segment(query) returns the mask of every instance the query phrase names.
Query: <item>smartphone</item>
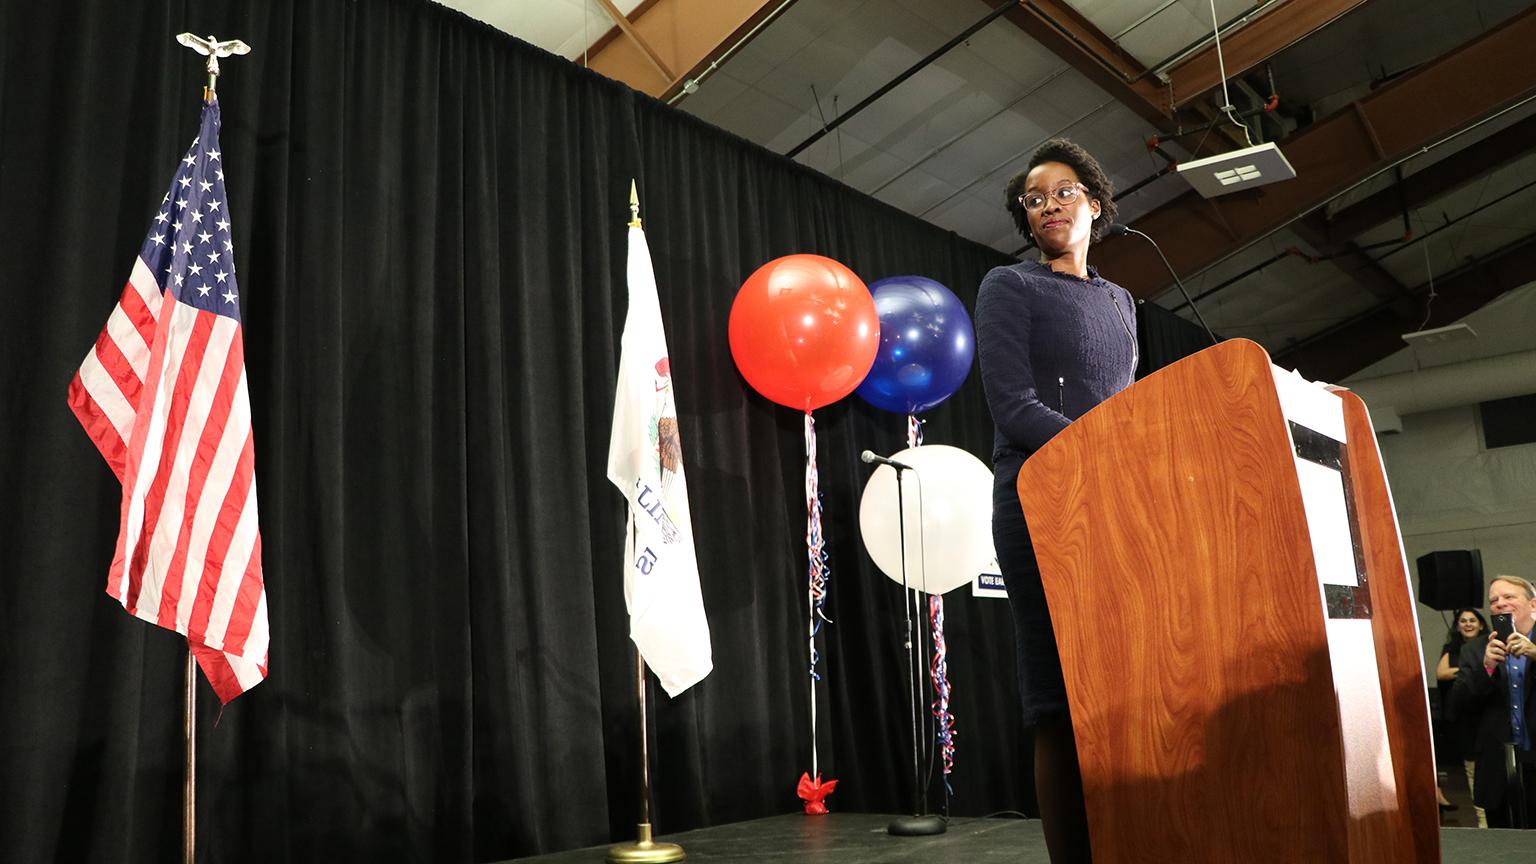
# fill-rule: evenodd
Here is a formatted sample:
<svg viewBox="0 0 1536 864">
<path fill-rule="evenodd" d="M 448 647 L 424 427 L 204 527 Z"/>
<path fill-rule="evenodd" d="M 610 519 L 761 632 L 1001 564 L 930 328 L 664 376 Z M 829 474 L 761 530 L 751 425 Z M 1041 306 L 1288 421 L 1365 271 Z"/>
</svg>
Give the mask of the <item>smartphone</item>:
<svg viewBox="0 0 1536 864">
<path fill-rule="evenodd" d="M 1512 613 L 1495 613 L 1491 615 L 1493 635 L 1502 642 L 1507 643 L 1513 632 Z"/>
</svg>

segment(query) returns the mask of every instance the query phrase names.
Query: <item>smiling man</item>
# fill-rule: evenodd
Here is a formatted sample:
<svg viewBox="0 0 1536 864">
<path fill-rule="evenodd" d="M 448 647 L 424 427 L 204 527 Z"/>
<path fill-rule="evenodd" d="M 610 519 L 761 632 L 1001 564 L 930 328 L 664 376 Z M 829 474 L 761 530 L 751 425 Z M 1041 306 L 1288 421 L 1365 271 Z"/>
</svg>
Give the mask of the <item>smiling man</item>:
<svg viewBox="0 0 1536 864">
<path fill-rule="evenodd" d="M 1463 710 L 1477 716 L 1474 802 L 1486 810 L 1489 828 L 1536 827 L 1536 751 L 1532 745 L 1536 712 L 1530 692 L 1536 681 L 1536 588 L 1523 578 L 1501 574 L 1489 583 L 1489 610 L 1493 615 L 1509 614 L 1514 631 L 1506 634 L 1494 633 L 1480 654 L 1475 642 L 1464 646 L 1456 679 Z"/>
</svg>

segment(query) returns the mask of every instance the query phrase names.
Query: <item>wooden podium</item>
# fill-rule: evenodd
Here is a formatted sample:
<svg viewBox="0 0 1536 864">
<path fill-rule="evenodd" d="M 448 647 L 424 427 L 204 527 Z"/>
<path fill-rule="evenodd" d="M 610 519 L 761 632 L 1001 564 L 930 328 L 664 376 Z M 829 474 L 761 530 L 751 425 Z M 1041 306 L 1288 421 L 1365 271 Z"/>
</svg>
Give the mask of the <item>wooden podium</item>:
<svg viewBox="0 0 1536 864">
<path fill-rule="evenodd" d="M 1394 510 L 1365 405 L 1348 391 L 1330 391 L 1273 366 L 1260 345 L 1233 339 L 1159 370 L 1086 414 L 1028 459 L 1018 477 L 1019 495 L 1037 553 L 1061 655 L 1079 753 L 1095 862 L 1391 862 L 1440 862 L 1435 770 L 1417 623 Z"/>
</svg>

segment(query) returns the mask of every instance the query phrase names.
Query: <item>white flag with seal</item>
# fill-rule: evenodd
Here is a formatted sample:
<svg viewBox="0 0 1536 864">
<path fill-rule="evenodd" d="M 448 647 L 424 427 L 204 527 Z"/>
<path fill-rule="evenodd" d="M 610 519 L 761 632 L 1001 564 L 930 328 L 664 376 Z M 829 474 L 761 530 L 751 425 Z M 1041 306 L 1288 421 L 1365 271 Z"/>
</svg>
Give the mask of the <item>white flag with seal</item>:
<svg viewBox="0 0 1536 864">
<path fill-rule="evenodd" d="M 629 304 L 624 327 L 607 471 L 607 476 L 628 500 L 625 558 L 625 595 L 630 615 L 632 640 L 669 695 L 674 697 L 704 678 L 712 669 L 711 641 L 702 600 L 668 353 L 652 264 L 643 230 L 636 224 L 629 228 L 627 273 Z"/>
</svg>

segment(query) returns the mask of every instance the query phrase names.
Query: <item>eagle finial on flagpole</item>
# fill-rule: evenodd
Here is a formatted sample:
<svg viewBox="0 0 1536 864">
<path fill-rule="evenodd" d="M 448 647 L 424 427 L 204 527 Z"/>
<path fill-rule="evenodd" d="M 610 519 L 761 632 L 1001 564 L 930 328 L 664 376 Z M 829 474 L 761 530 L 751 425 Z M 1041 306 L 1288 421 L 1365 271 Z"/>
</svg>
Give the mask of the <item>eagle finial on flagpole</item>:
<svg viewBox="0 0 1536 864">
<path fill-rule="evenodd" d="M 631 219 L 628 224 L 629 227 L 642 227 L 642 221 L 639 214 L 639 202 L 636 183 L 632 178 L 631 184 L 630 199 Z"/>
<path fill-rule="evenodd" d="M 219 41 L 215 36 L 199 37 L 189 32 L 178 34 L 176 38 L 179 43 L 194 50 L 198 53 L 208 57 L 206 67 L 209 74 L 209 79 L 205 91 L 205 101 L 212 101 L 216 91 L 217 78 L 220 73 L 219 58 L 247 54 L 252 50 L 249 45 L 238 39 Z"/>
</svg>

